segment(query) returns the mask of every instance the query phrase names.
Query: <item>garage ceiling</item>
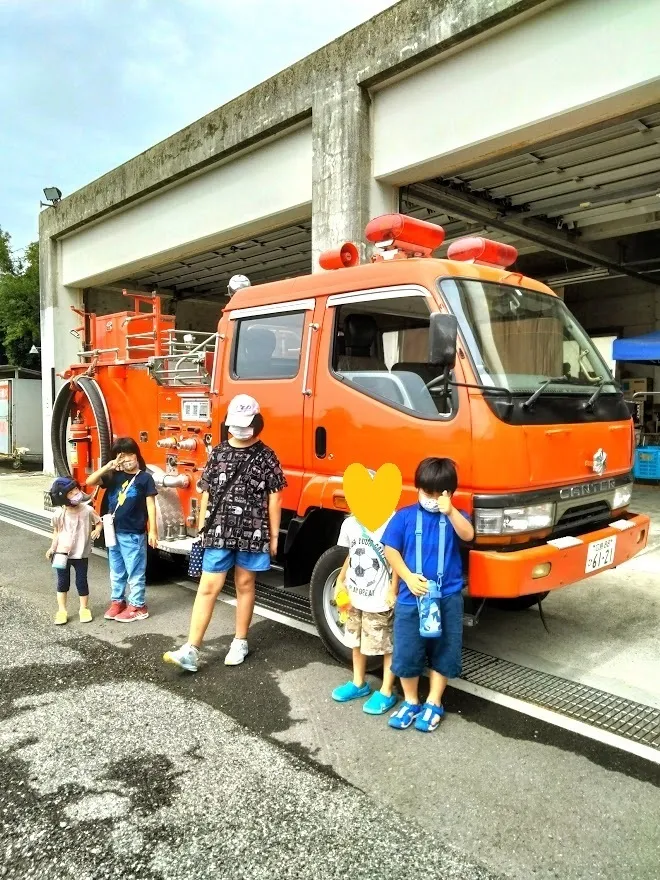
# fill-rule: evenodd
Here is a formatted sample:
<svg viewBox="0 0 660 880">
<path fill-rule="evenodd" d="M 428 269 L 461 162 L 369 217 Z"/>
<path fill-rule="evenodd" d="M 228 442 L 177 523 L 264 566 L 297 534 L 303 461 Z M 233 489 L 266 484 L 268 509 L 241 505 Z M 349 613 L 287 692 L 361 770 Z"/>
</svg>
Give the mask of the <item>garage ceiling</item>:
<svg viewBox="0 0 660 880">
<path fill-rule="evenodd" d="M 246 274 L 253 284 L 309 273 L 311 266 L 311 220 L 224 247 L 219 248 L 133 275 L 117 285 L 136 289 L 173 291 L 185 298 L 204 297 L 212 294 L 226 296 L 228 279 L 235 274 Z"/>
<path fill-rule="evenodd" d="M 489 234 L 514 245 L 521 256 L 521 268 L 538 277 L 583 275 L 586 280 L 618 275 L 633 275 L 660 284 L 660 107 L 645 114 L 538 147 L 494 163 L 483 164 L 447 177 L 420 182 L 403 188 L 400 193 L 401 211 L 443 225 L 449 242 L 466 234 Z M 229 278 L 234 274 L 246 274 L 254 284 L 303 274 L 311 270 L 311 220 L 132 275 L 117 285 L 135 289 L 172 291 L 180 298 L 225 295 Z"/>
<path fill-rule="evenodd" d="M 445 225 L 448 239 L 483 230 L 506 230 L 498 236 L 517 245 L 522 242 L 521 254 L 547 249 L 568 259 L 606 268 L 612 273 L 617 265 L 626 274 L 645 273 L 652 279 L 652 257 L 658 258 L 657 245 L 647 254 L 635 254 L 635 260 L 630 262 L 620 247 L 626 236 L 660 229 L 660 108 L 645 115 L 542 146 L 495 163 L 484 164 L 445 178 L 426 181 L 403 188 L 401 195 L 402 211 Z"/>
</svg>

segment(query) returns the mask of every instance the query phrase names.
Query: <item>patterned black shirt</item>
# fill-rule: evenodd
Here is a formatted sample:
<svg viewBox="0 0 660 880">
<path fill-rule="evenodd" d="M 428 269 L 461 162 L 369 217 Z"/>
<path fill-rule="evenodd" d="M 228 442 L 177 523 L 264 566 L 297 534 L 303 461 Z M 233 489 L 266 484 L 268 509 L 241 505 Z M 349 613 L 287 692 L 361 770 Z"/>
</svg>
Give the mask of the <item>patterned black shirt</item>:
<svg viewBox="0 0 660 880">
<path fill-rule="evenodd" d="M 275 452 L 261 441 L 246 448 L 235 448 L 226 441 L 213 448 L 200 481 L 201 490 L 209 492 L 208 511 L 212 510 L 224 483 L 232 479 L 237 470 L 242 469 L 223 496 L 218 511 L 204 533 L 202 546 L 252 552 L 270 552 L 270 533 L 268 515 L 268 495 L 279 492 L 286 487 L 287 483 Z M 245 466 L 247 458 L 251 462 Z"/>
</svg>

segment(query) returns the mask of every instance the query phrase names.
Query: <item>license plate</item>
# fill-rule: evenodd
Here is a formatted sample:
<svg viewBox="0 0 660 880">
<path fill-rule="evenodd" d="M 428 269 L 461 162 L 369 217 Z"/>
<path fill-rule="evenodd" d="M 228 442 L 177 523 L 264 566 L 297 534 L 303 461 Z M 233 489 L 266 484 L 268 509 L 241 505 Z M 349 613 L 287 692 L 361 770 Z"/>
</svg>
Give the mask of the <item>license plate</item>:
<svg viewBox="0 0 660 880">
<path fill-rule="evenodd" d="M 588 545 L 587 559 L 585 569 L 585 573 L 591 573 L 608 566 L 612 564 L 614 560 L 616 541 L 616 535 L 608 538 L 593 542 Z"/>
</svg>

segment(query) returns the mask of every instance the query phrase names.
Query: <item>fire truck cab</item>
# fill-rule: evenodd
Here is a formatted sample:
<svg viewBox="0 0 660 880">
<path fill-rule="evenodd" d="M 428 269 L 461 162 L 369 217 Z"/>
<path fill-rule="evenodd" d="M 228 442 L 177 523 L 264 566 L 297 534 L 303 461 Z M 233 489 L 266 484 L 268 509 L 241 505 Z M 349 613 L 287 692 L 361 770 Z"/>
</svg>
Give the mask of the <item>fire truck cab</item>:
<svg viewBox="0 0 660 880">
<path fill-rule="evenodd" d="M 113 436 L 135 436 L 158 486 L 160 550 L 185 555 L 195 534 L 199 479 L 211 447 L 220 441 L 228 402 L 238 392 L 257 398 L 266 423 L 262 439 L 274 448 L 287 475 L 278 557 L 286 588 L 309 583 L 312 614 L 325 645 L 337 657 L 348 657 L 332 595 L 345 551 L 335 545 L 347 509 L 341 475 L 353 461 L 375 470 L 388 461 L 398 465 L 403 477 L 402 506 L 416 501 L 412 475 L 419 461 L 429 455 L 450 456 L 457 464 L 460 485 L 454 502 L 473 517 L 476 539 L 466 551 L 466 594 L 474 599 L 507 600 L 511 607 L 528 607 L 550 592 L 630 559 L 646 546 L 649 518 L 629 511 L 634 434 L 630 411 L 599 353 L 562 301 L 546 285 L 510 270 L 517 257 L 514 248 L 476 237 L 453 242 L 445 260 L 430 257 L 445 237 L 440 227 L 397 214 L 371 220 L 365 236 L 375 249 L 371 262 L 361 265 L 352 243 L 320 257 L 324 272 L 252 287 L 246 278 L 232 279 L 233 293 L 213 334 L 181 333 L 161 310 L 158 296 L 133 295 L 134 309 L 116 315 L 83 315 L 81 363 L 71 366 L 54 408 L 53 441 L 57 470 L 82 480 L 108 458 Z"/>
</svg>

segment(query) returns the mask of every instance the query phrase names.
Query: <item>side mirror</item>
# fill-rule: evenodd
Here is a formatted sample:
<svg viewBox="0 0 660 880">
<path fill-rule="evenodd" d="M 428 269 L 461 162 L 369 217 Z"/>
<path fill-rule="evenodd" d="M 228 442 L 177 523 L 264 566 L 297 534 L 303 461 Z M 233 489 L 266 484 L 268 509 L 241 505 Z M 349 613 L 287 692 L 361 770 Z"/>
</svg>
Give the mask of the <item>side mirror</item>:
<svg viewBox="0 0 660 880">
<path fill-rule="evenodd" d="M 453 315 L 441 313 L 432 313 L 430 317 L 429 338 L 429 353 L 428 358 L 429 364 L 451 370 L 455 365 L 457 350 L 457 318 Z"/>
</svg>

